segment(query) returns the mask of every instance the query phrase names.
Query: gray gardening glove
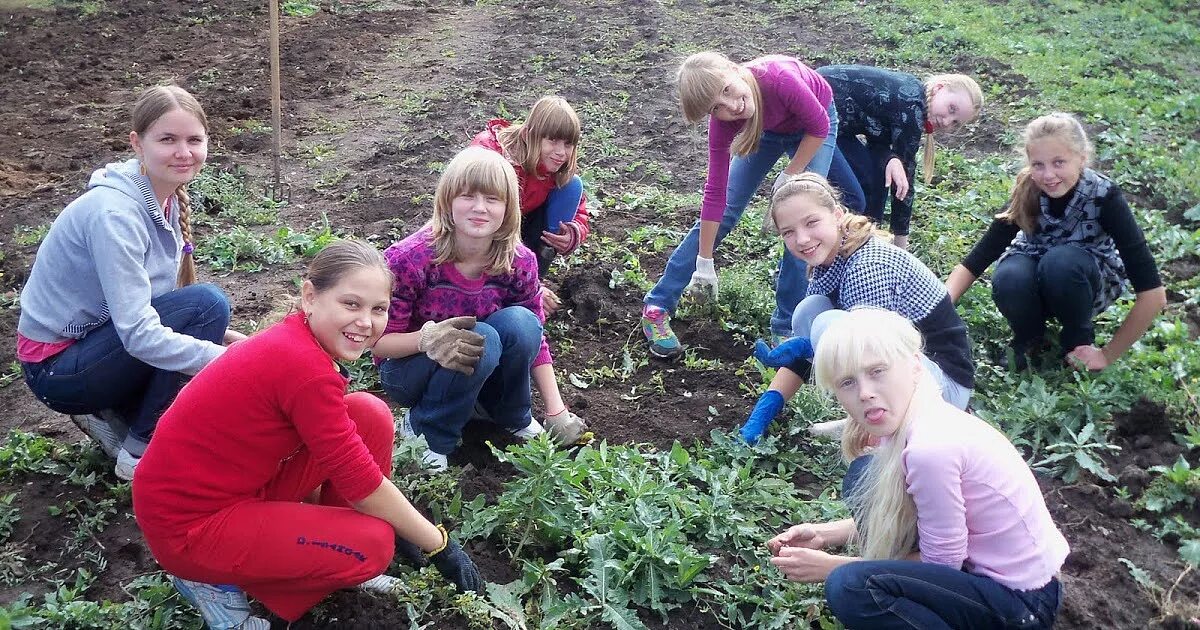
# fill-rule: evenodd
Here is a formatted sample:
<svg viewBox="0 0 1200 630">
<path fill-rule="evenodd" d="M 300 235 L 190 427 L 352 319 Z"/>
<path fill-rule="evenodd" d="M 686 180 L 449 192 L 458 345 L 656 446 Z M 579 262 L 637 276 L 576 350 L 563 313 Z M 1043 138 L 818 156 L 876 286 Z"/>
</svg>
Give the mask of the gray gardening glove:
<svg viewBox="0 0 1200 630">
<path fill-rule="evenodd" d="M 579 444 L 585 444 L 592 439 L 592 435 L 583 419 L 565 408 L 562 412 L 545 418 L 544 427 L 558 443 L 567 446 Z"/>
<path fill-rule="evenodd" d="M 429 557 L 429 560 L 440 573 L 464 592 L 482 592 L 484 584 L 483 579 L 474 563 L 457 542 L 449 539 L 444 549 Z"/>
<path fill-rule="evenodd" d="M 469 375 L 473 373 L 476 365 L 484 353 L 484 337 L 471 330 L 476 324 L 476 318 L 472 316 L 461 316 L 437 322 L 427 322 L 421 327 L 418 349 L 442 367 Z"/>
</svg>

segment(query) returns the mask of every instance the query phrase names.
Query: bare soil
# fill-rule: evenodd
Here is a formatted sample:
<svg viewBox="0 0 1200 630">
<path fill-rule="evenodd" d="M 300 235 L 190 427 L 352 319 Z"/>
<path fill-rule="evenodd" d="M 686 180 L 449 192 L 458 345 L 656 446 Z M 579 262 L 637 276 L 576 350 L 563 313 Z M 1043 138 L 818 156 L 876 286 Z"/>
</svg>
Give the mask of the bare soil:
<svg viewBox="0 0 1200 630">
<path fill-rule="evenodd" d="M 301 229 L 326 214 L 337 232 L 373 238 L 382 246 L 426 221 L 438 163 L 448 160 L 490 118 L 505 111 L 519 117 L 540 94 L 556 91 L 578 106 L 587 132 L 603 124 L 615 137 L 584 147 L 584 162 L 591 171 L 614 173 L 590 186 L 597 234 L 623 239 L 627 230 L 657 219 L 652 213 L 603 213 L 627 186 L 654 181 L 642 161 L 664 165 L 675 189 L 699 190 L 704 174 L 703 138 L 678 115 L 670 80 L 681 50 L 718 49 L 740 59 L 771 51 L 795 54 L 812 63 L 871 62 L 879 41 L 855 24 L 819 9 L 797 9 L 780 18 L 776 4 L 760 0 L 729 5 L 697 1 L 521 0 L 499 4 L 416 1 L 346 3 L 308 18 L 285 18 L 282 37 L 284 177 L 291 196 L 283 220 Z M 37 246 L 18 246 L 12 237 L 19 226 L 46 225 L 81 189 L 92 169 L 128 154 L 128 110 L 137 87 L 174 80 L 197 95 L 211 119 L 212 168 L 241 168 L 261 186 L 272 162 L 269 132 L 243 130 L 270 120 L 265 2 L 108 1 L 98 15 L 83 18 L 75 9 L 31 10 L 2 6 L 0 19 L 0 294 L 19 289 L 27 277 Z M 1062 574 L 1067 593 L 1060 628 L 1145 628 L 1159 622 L 1157 608 L 1115 558 L 1127 557 L 1163 584 L 1171 584 L 1181 569 L 1176 552 L 1128 524 L 1133 508 L 1114 506 L 1110 491 L 1045 482 L 1046 499 L 1074 549 Z M 721 359 L 726 369 L 709 372 L 653 362 L 636 370 L 632 384 L 662 373 L 665 393 L 627 400 L 628 386 L 564 387 L 568 402 L 609 442 L 657 445 L 706 439 L 712 429 L 733 429 L 751 408 L 732 373 L 750 347 L 711 322 L 683 320 L 675 328 L 685 343 L 703 347 L 704 357 Z M 548 281 L 566 301 L 560 318 L 569 325 L 570 350 L 556 353 L 560 375 L 619 360 L 626 341 L 636 337 L 641 295 L 609 287 L 610 267 L 578 266 L 554 269 Z M 17 490 L 23 518 L 13 539 L 23 542 L 29 561 L 79 562 L 62 553 L 69 521 L 48 516 L 47 508 L 90 495 L 49 476 L 33 475 L 0 486 L 0 495 Z M 100 538 L 109 565 L 88 597 L 127 600 L 121 584 L 156 567 L 137 532 L 127 499 Z M 253 274 L 203 275 L 223 288 L 233 300 L 235 323 L 261 318 L 301 271 L 301 262 Z M 390 628 L 407 626 L 404 613 L 367 594 L 338 593 L 294 628 Z M 20 381 L 0 389 L 0 431 L 17 428 L 71 441 L 81 438 L 69 421 L 38 404 Z M 485 427 L 473 427 L 452 463 L 468 466 L 461 481 L 466 499 L 482 493 L 494 498 L 512 471 L 497 463 L 481 440 L 503 440 Z M 1140 470 L 1175 459 L 1169 436 L 1139 429 L 1131 430 L 1116 469 Z M 1018 98 L 1030 92 L 1002 61 L 962 56 L 951 63 L 1009 87 Z M 488 581 L 507 582 L 518 577 L 502 551 L 486 540 L 468 544 Z M 984 120 L 959 141 L 974 152 L 1001 151 L 1001 124 Z M 0 310 L 1 367 L 12 362 L 17 309 Z M 666 628 L 718 628 L 715 620 L 685 609 Z M 1162 411 L 1142 405 L 1128 412 L 1126 424 L 1153 423 Z M 35 581 L 0 591 L 0 603 L 24 591 L 43 592 L 47 583 Z M 640 261 L 650 278 L 661 273 L 665 253 Z M 1179 585 L 1178 596 L 1194 601 L 1200 586 L 1194 577 Z M 667 219 L 668 227 L 684 230 L 695 215 L 688 211 Z"/>
</svg>

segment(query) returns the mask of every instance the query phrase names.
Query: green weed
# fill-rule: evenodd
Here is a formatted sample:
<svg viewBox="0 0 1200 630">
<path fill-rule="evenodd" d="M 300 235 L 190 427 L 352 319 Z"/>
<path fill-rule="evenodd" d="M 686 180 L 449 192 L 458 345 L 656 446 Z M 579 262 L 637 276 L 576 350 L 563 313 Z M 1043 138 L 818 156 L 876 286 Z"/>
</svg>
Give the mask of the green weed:
<svg viewBox="0 0 1200 630">
<path fill-rule="evenodd" d="M 51 224 L 44 224 L 37 226 L 26 226 L 22 225 L 15 228 L 13 234 L 13 242 L 21 246 L 36 246 L 40 244 L 48 232 Z"/>
<path fill-rule="evenodd" d="M 306 0 L 284 0 L 281 4 L 279 9 L 282 15 L 290 17 L 297 17 L 301 18 L 310 17 L 320 10 L 320 4 Z"/>
</svg>

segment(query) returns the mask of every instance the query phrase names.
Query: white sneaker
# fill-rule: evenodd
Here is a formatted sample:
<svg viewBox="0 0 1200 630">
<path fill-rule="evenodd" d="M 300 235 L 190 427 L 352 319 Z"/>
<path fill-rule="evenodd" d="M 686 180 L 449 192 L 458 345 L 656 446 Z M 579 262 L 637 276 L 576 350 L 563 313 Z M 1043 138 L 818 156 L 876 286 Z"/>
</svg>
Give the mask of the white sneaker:
<svg viewBox="0 0 1200 630">
<path fill-rule="evenodd" d="M 128 428 L 124 421 L 111 412 L 104 411 L 94 414 L 70 415 L 72 422 L 86 435 L 95 441 L 109 457 L 116 457 L 119 449 L 128 432 Z"/>
<path fill-rule="evenodd" d="M 409 415 L 411 411 L 405 409 L 400 419 L 399 427 L 399 431 L 402 437 L 406 439 L 415 438 L 416 434 L 412 428 Z"/>
<path fill-rule="evenodd" d="M 372 593 L 387 594 L 392 593 L 398 586 L 402 584 L 401 580 L 395 577 L 384 574 L 370 579 L 356 586 L 356 588 L 363 591 Z"/>
<path fill-rule="evenodd" d="M 120 479 L 127 481 L 132 481 L 136 467 L 140 461 L 140 457 L 134 456 L 127 450 L 123 447 L 119 449 L 116 458 L 116 462 L 114 470 L 116 476 Z"/>
<path fill-rule="evenodd" d="M 818 423 L 813 424 L 809 427 L 809 431 L 812 436 L 823 437 L 840 438 L 849 419 L 844 417 L 843 419 Z"/>
<path fill-rule="evenodd" d="M 172 583 L 182 596 L 199 611 L 207 627 L 212 630 L 270 630 L 270 624 L 266 619 L 251 616 L 248 601 L 244 592 L 232 585 L 217 585 L 187 580 L 171 575 Z"/>
<path fill-rule="evenodd" d="M 437 453 L 431 450 L 427 449 L 422 457 L 422 464 L 428 469 L 433 472 L 445 472 L 448 468 L 448 455 Z"/>
<path fill-rule="evenodd" d="M 530 440 L 545 432 L 544 427 L 535 419 L 530 418 L 530 422 L 525 428 L 517 430 L 509 430 L 514 436 L 524 440 Z"/>
</svg>

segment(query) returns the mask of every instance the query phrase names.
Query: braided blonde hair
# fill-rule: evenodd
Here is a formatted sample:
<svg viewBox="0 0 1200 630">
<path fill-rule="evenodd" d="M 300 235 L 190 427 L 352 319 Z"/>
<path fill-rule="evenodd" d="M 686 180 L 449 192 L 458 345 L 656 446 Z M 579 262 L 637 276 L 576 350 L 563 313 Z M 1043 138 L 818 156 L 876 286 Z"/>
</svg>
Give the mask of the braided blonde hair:
<svg viewBox="0 0 1200 630">
<path fill-rule="evenodd" d="M 200 104 L 190 93 L 177 85 L 161 85 L 148 88 L 142 92 L 132 110 L 132 128 L 139 136 L 143 135 L 161 116 L 178 109 L 194 115 L 206 132 L 209 128 L 207 118 Z M 180 185 L 174 192 L 178 207 L 178 215 L 181 235 L 184 242 L 177 283 L 181 287 L 196 283 L 196 270 L 194 258 L 194 243 L 190 223 L 191 200 L 186 183 Z"/>
</svg>

